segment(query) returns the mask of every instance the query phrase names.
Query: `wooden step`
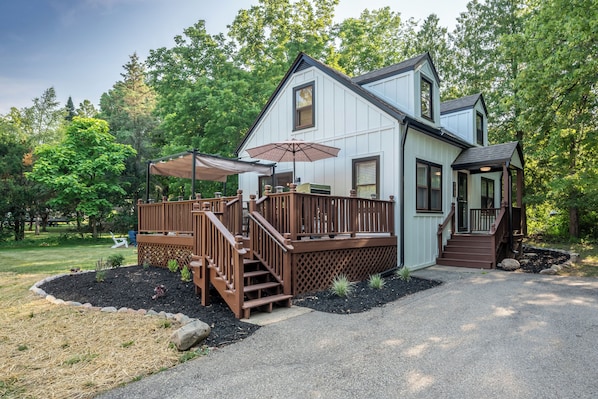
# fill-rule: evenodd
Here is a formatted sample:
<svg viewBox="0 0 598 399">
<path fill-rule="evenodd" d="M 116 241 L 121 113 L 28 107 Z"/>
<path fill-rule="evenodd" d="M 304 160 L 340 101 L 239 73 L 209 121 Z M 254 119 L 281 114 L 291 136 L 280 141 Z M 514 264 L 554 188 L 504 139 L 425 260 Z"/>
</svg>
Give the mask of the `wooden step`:
<svg viewBox="0 0 598 399">
<path fill-rule="evenodd" d="M 468 260 L 475 261 L 485 261 L 492 262 L 493 258 L 492 253 L 483 253 L 461 252 L 457 252 L 444 250 L 441 258 L 458 259 Z"/>
<path fill-rule="evenodd" d="M 267 282 L 250 285 L 244 287 L 244 293 L 254 292 L 257 291 L 265 289 L 274 288 L 282 285 L 278 282 L 273 281 L 275 282 Z"/>
<path fill-rule="evenodd" d="M 469 260 L 450 258 L 436 258 L 436 264 L 438 265 L 451 266 L 473 268 L 492 269 L 492 261 L 479 261 Z"/>
<path fill-rule="evenodd" d="M 245 319 L 249 319 L 251 310 L 258 307 L 265 307 L 268 313 L 272 312 L 273 306 L 274 303 L 283 302 L 284 307 L 290 307 L 292 295 L 278 294 L 279 295 L 274 295 L 251 300 L 245 301 L 242 307 Z"/>
<path fill-rule="evenodd" d="M 471 246 L 455 245 L 452 243 L 448 243 L 445 247 L 443 252 L 467 253 L 486 254 L 490 254 L 494 251 L 491 246 L 481 247 L 483 246 Z"/>
<path fill-rule="evenodd" d="M 269 275 L 271 274 L 269 271 L 265 270 L 257 270 L 255 271 L 245 272 L 244 274 L 244 278 L 249 278 L 260 277 L 265 275 Z"/>
</svg>

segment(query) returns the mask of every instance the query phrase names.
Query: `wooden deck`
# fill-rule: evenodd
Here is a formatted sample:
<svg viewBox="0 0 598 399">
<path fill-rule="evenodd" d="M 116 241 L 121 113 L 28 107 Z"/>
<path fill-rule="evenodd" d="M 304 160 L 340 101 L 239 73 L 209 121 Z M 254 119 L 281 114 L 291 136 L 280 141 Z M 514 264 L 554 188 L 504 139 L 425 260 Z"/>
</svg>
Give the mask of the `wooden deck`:
<svg viewBox="0 0 598 399">
<path fill-rule="evenodd" d="M 265 196 L 259 199 L 252 195 L 244 210 L 241 191 L 233 197 L 147 204 L 139 203 L 139 262 L 165 267 L 169 259 L 177 259 L 180 265 L 189 265 L 194 273 L 194 282 L 205 306 L 209 303 L 208 288 L 212 284 L 229 305 L 237 317 L 249 317 L 251 309 L 271 310 L 274 303 L 290 307 L 290 299 L 293 295 L 327 288 L 336 275 L 345 274 L 351 280 L 362 280 L 371 275 L 395 268 L 397 260 L 397 238 L 394 233 L 394 200 L 376 200 L 357 198 L 354 191 L 347 197 L 297 193 L 293 184 L 289 193 L 272 193 L 267 189 Z"/>
</svg>

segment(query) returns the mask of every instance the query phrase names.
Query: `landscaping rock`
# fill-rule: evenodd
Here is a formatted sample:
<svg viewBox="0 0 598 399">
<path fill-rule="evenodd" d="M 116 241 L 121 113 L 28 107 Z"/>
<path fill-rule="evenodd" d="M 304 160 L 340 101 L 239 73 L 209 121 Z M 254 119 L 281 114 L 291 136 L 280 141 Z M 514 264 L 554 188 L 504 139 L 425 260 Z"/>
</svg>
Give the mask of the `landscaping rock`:
<svg viewBox="0 0 598 399">
<path fill-rule="evenodd" d="M 518 260 L 507 258 L 501 262 L 501 267 L 503 270 L 510 271 L 518 270 L 521 266 Z"/>
<path fill-rule="evenodd" d="M 118 310 L 114 307 L 103 307 L 102 309 L 101 307 L 101 312 L 114 313 L 118 312 L 116 311 Z"/>
<path fill-rule="evenodd" d="M 548 268 L 540 271 L 539 274 L 552 275 L 556 275 L 557 273 L 556 269 Z"/>
<path fill-rule="evenodd" d="M 199 320 L 194 320 L 175 331 L 169 340 L 176 346 L 179 351 L 184 351 L 198 344 L 210 335 L 211 329 L 209 325 Z"/>
</svg>

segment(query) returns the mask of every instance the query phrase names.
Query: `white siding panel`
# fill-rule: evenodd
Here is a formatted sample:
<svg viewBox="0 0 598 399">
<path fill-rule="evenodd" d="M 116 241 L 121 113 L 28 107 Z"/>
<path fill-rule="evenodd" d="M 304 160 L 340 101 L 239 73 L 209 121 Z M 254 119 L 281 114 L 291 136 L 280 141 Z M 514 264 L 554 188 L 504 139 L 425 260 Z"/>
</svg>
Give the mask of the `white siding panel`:
<svg viewBox="0 0 598 399">
<path fill-rule="evenodd" d="M 474 143 L 475 117 L 471 109 L 465 110 L 443 115 L 441 117 L 441 126 L 442 126 L 451 132 L 457 135 L 470 143 Z"/>
<path fill-rule="evenodd" d="M 413 77 L 413 73 L 410 71 L 400 75 L 394 76 L 381 80 L 364 85 L 362 87 L 373 93 L 390 104 L 403 111 L 412 114 L 414 105 L 413 100 L 413 94 L 414 92 L 412 87 Z"/>
</svg>

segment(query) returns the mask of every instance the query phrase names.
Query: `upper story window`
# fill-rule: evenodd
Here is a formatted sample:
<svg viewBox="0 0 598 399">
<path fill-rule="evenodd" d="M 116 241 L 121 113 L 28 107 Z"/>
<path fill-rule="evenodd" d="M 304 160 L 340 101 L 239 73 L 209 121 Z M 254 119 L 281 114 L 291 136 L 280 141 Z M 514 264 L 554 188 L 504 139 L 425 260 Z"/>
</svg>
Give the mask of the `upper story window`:
<svg viewBox="0 0 598 399">
<path fill-rule="evenodd" d="M 357 196 L 361 198 L 379 198 L 379 157 L 375 157 L 365 158 L 353 160 L 353 187 L 355 188 Z"/>
<path fill-rule="evenodd" d="M 293 124 L 294 130 L 298 130 L 315 126 L 314 100 L 313 96 L 314 90 L 314 82 L 293 89 L 293 102 L 294 116 Z"/>
<path fill-rule="evenodd" d="M 442 211 L 442 166 L 421 160 L 417 160 L 416 193 L 416 207 L 417 211 Z"/>
<path fill-rule="evenodd" d="M 433 91 L 433 85 L 431 81 L 422 76 L 420 85 L 421 103 L 421 116 L 429 120 L 433 120 L 433 109 L 432 104 L 433 94 L 432 89 Z"/>
<path fill-rule="evenodd" d="M 484 145 L 484 135 L 483 124 L 484 126 L 483 116 L 480 112 L 476 112 L 476 140 L 477 144 L 482 145 Z"/>
</svg>

